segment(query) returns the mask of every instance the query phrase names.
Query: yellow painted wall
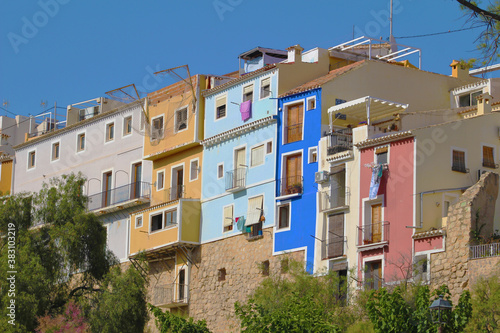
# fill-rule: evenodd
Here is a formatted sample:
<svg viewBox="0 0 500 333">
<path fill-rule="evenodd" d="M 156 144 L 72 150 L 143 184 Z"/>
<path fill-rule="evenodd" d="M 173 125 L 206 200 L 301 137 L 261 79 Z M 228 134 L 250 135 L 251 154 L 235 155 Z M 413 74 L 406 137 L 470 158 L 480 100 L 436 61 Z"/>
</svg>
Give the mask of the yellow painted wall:
<svg viewBox="0 0 500 333">
<path fill-rule="evenodd" d="M 184 163 L 184 173 L 185 197 L 188 198 L 201 198 L 201 172 L 203 147 L 199 145 L 192 148 L 180 151 L 172 155 L 153 161 L 153 183 L 157 183 L 157 172 L 163 170 L 165 171 L 165 179 L 164 190 L 157 191 L 157 187 L 153 187 L 152 200 L 152 206 L 156 205 L 160 203 L 169 201 L 168 191 L 171 187 L 172 175 L 172 168 L 180 164 Z M 190 161 L 197 158 L 198 158 L 199 171 L 197 180 L 190 181 Z"/>
<path fill-rule="evenodd" d="M 318 63 L 309 63 L 277 64 L 279 71 L 279 76 L 278 95 L 282 94 L 300 85 L 322 76 L 328 74 L 329 70 L 329 59 L 327 53 L 319 55 Z"/>
<path fill-rule="evenodd" d="M 194 201 L 182 200 L 182 219 L 181 240 L 189 242 L 200 242 L 200 230 L 201 204 L 199 200 Z"/>
<path fill-rule="evenodd" d="M 8 193 L 10 193 L 11 189 L 12 177 L 12 168 L 13 164 L 11 159 L 10 161 L 8 161 L 0 162 L 1 164 L 1 172 L 0 187 L 0 191 L 2 195 L 4 195 Z"/>
</svg>

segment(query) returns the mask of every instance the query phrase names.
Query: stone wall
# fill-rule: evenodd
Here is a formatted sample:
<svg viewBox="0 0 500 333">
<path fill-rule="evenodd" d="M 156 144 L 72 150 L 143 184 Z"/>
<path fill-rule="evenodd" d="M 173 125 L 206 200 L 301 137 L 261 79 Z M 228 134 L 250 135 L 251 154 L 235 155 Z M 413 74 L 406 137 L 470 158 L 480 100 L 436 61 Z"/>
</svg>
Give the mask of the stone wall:
<svg viewBox="0 0 500 333">
<path fill-rule="evenodd" d="M 240 321 L 234 316 L 234 302 L 239 301 L 246 301 L 249 294 L 253 292 L 266 277 L 263 273 L 263 262 L 269 260 L 269 274 L 280 274 L 282 261 L 287 256 L 299 261 L 304 261 L 304 251 L 276 256 L 272 255 L 273 242 L 272 228 L 264 229 L 263 237 L 253 240 L 247 240 L 246 235 L 240 235 L 205 244 L 198 248 L 194 253 L 196 265 L 191 266 L 189 315 L 196 320 L 205 319 L 211 332 L 240 332 Z M 219 273 L 220 269 L 225 269 L 226 274 L 224 281 L 219 281 Z"/>
<path fill-rule="evenodd" d="M 469 283 L 471 287 L 478 281 L 480 277 L 486 278 L 494 274 L 499 275 L 500 271 L 500 257 L 488 257 L 490 258 L 473 259 L 469 261 L 468 266 Z"/>
<path fill-rule="evenodd" d="M 483 224 L 485 225 L 481 230 L 481 236 L 489 236 L 493 232 L 493 228 L 495 205 L 498 192 L 498 184 L 499 178 L 498 174 L 492 173 L 485 173 L 478 182 L 465 191 L 456 203 L 450 207 L 446 229 L 445 251 L 443 252 L 432 254 L 430 262 L 431 284 L 436 287 L 443 284 L 447 284 L 452 295 L 452 300 L 456 304 L 459 296 L 462 291 L 470 286 L 470 278 L 469 245 L 473 244 L 474 240 L 472 236 L 472 231 L 476 230 L 476 222 L 479 222 L 479 226 Z"/>
</svg>

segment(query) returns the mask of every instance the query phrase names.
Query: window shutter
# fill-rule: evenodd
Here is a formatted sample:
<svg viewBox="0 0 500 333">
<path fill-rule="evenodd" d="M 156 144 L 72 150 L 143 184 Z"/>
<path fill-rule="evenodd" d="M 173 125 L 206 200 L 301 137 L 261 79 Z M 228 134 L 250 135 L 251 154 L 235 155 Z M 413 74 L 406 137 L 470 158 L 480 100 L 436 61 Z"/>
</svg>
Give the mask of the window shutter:
<svg viewBox="0 0 500 333">
<path fill-rule="evenodd" d="M 223 216 L 224 220 L 223 222 L 223 226 L 226 227 L 231 226 L 233 223 L 233 206 L 226 206 L 228 207 L 224 207 Z"/>
<path fill-rule="evenodd" d="M 262 211 L 263 196 L 259 196 L 249 200 L 248 207 L 247 218 L 245 224 L 245 226 L 250 226 L 256 224 L 260 222 L 260 218 Z"/>
<path fill-rule="evenodd" d="M 269 77 L 264 79 L 261 82 L 261 86 L 264 87 L 269 86 L 270 84 L 270 79 Z"/>
<path fill-rule="evenodd" d="M 344 214 L 343 213 L 339 214 L 331 215 L 327 218 L 329 219 L 328 232 L 328 236 L 327 240 L 328 244 L 327 249 L 327 257 L 331 258 L 332 257 L 338 257 L 343 255 L 344 244 L 343 240 L 344 230 Z"/>
<path fill-rule="evenodd" d="M 253 85 L 249 85 L 251 86 L 247 86 L 243 88 L 243 94 L 253 93 Z"/>
<path fill-rule="evenodd" d="M 260 165 L 264 163 L 264 145 L 263 145 L 253 148 L 251 152 L 252 154 L 251 159 L 252 157 L 252 161 L 251 165 L 254 166 Z"/>
<path fill-rule="evenodd" d="M 226 104 L 226 97 L 224 96 L 222 97 L 218 97 L 216 100 L 216 108 L 217 108 Z"/>
</svg>

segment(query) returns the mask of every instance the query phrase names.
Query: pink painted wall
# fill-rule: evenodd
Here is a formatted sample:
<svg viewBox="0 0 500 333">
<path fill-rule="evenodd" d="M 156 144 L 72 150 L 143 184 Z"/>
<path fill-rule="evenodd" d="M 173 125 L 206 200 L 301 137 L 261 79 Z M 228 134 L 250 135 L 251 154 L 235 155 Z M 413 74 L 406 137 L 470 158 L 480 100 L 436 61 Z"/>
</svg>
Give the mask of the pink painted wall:
<svg viewBox="0 0 500 333">
<path fill-rule="evenodd" d="M 443 249 L 443 237 L 441 236 L 437 236 L 435 237 L 431 237 L 420 239 L 415 240 L 415 253 L 424 251 L 440 249 Z"/>
<path fill-rule="evenodd" d="M 384 220 L 389 222 L 389 245 L 384 248 L 383 252 L 384 258 L 383 277 L 386 282 L 402 279 L 401 273 L 397 266 L 412 259 L 412 228 L 405 228 L 413 225 L 414 195 L 413 181 L 414 147 L 414 138 L 408 138 L 391 143 L 389 149 L 389 155 L 388 170 L 384 172 L 377 196 L 384 195 L 384 200 L 382 207 Z M 371 169 L 363 166 L 368 163 L 374 162 L 374 152 L 376 147 L 361 149 L 360 160 L 361 165 L 360 178 L 360 216 L 359 225 L 363 225 L 363 199 L 368 199 L 371 177 Z M 360 251 L 358 275 L 362 279 L 363 260 L 369 257 L 382 254 L 380 250 Z"/>
</svg>

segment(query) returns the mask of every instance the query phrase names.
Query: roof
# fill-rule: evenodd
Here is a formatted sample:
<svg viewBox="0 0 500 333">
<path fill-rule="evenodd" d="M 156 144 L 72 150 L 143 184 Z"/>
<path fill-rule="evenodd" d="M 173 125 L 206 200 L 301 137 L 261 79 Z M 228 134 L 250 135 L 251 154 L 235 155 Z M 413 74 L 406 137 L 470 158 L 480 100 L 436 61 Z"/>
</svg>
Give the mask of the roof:
<svg viewBox="0 0 500 333">
<path fill-rule="evenodd" d="M 358 68 L 362 66 L 367 60 L 362 60 L 337 69 L 331 71 L 327 74 L 323 76 L 308 82 L 286 92 L 278 96 L 280 98 L 288 96 L 321 87 L 324 84 L 350 71 Z"/>
<path fill-rule="evenodd" d="M 282 57 L 286 57 L 287 55 L 287 51 L 276 49 L 267 48 L 259 47 L 259 46 L 240 54 L 238 58 L 247 59 L 245 58 L 251 59 L 261 53 L 265 53 L 270 55 L 273 56 Z"/>
<path fill-rule="evenodd" d="M 269 64 L 259 69 L 249 73 L 241 76 L 211 89 L 205 90 L 203 91 L 202 95 L 206 97 L 216 93 L 229 87 L 232 86 L 237 83 L 248 80 L 248 79 L 253 78 L 263 73 L 273 69 L 276 68 L 276 64 Z"/>
</svg>

